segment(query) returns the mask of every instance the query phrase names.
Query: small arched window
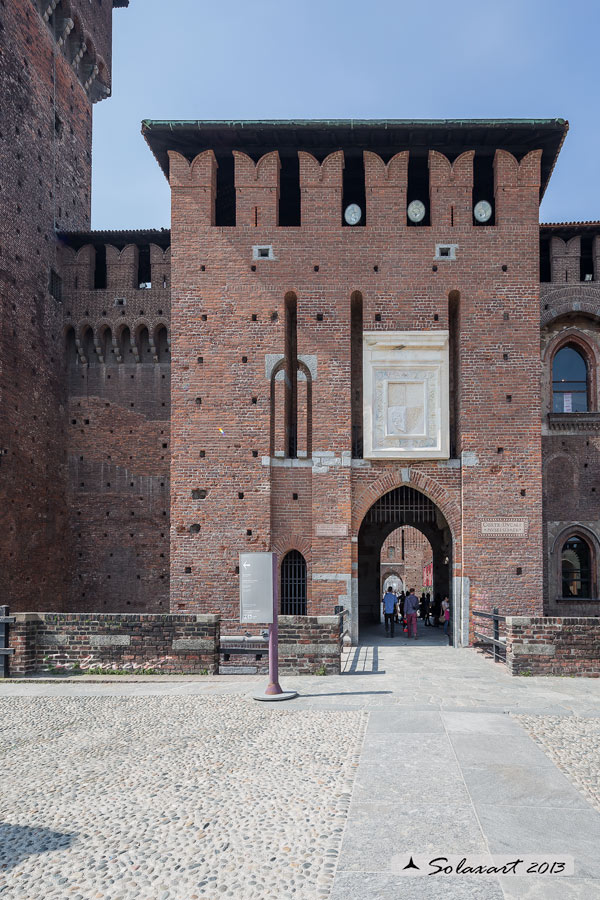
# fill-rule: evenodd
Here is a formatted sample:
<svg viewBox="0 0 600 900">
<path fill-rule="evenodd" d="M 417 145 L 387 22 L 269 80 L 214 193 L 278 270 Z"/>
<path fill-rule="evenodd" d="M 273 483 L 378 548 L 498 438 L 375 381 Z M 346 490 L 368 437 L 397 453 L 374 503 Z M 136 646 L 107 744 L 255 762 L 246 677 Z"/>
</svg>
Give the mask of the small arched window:
<svg viewBox="0 0 600 900">
<path fill-rule="evenodd" d="M 169 354 L 168 333 L 165 326 L 159 326 L 156 332 L 155 339 L 156 352 L 159 363 L 169 363 Z"/>
<path fill-rule="evenodd" d="M 553 412 L 565 413 L 589 411 L 588 387 L 588 368 L 586 360 L 582 354 L 575 346 L 568 344 L 560 349 L 554 357 L 552 369 Z"/>
<path fill-rule="evenodd" d="M 84 356 L 88 366 L 94 366 L 98 361 L 95 348 L 93 332 L 91 327 L 87 327 L 84 332 L 82 342 Z"/>
<path fill-rule="evenodd" d="M 66 333 L 66 362 L 68 368 L 75 368 L 79 363 L 79 356 L 76 341 L 76 336 L 74 328 L 70 326 Z"/>
<path fill-rule="evenodd" d="M 152 358 L 149 337 L 148 328 L 144 327 L 140 329 L 138 336 L 138 345 L 140 360 L 141 363 L 145 363 L 152 362 Z"/>
<path fill-rule="evenodd" d="M 576 597 L 591 598 L 591 556 L 589 544 L 577 535 L 572 535 L 563 545 L 561 556 L 562 590 L 562 597 L 567 598 Z"/>
<path fill-rule="evenodd" d="M 281 586 L 280 607 L 282 615 L 306 615 L 307 603 L 307 576 L 306 563 L 302 554 L 296 550 L 292 550 L 287 553 L 282 562 L 281 569 Z"/>
</svg>

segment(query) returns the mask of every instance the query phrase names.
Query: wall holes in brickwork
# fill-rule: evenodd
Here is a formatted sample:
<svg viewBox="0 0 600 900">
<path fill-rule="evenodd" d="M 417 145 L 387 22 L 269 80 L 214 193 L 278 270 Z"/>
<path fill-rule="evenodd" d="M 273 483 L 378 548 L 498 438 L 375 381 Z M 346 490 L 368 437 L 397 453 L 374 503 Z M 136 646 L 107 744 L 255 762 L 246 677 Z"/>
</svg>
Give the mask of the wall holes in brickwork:
<svg viewBox="0 0 600 900">
<path fill-rule="evenodd" d="M 238 492 L 238 499 L 243 499 L 244 497 L 244 492 Z"/>
<path fill-rule="evenodd" d="M 526 489 L 521 489 L 520 493 L 521 497 L 525 497 L 526 495 Z"/>
<path fill-rule="evenodd" d="M 382 317 L 381 313 L 375 313 L 375 314 L 374 318 L 376 322 L 380 322 L 382 321 Z"/>
<path fill-rule="evenodd" d="M 189 528 L 190 533 L 195 534 L 199 533 L 201 529 L 201 525 L 197 523 L 193 523 Z"/>
<path fill-rule="evenodd" d="M 252 536 L 252 529 L 248 529 L 250 528 L 246 529 L 246 536 Z"/>
<path fill-rule="evenodd" d="M 202 404 L 202 398 L 200 397 L 196 397 L 195 400 L 195 404 L 198 405 L 198 406 Z M 165 445 L 164 445 L 162 446 L 167 446 Z"/>
<path fill-rule="evenodd" d="M 192 570 L 190 566 L 186 566 L 184 569 L 184 574 L 191 574 Z"/>
<path fill-rule="evenodd" d="M 258 404 L 257 403 L 257 397 L 255 396 L 254 395 L 251 399 L 251 403 L 254 405 Z"/>
<path fill-rule="evenodd" d="M 323 320 L 323 313 L 317 313 L 316 315 L 316 319 L 318 322 L 322 322 Z"/>
<path fill-rule="evenodd" d="M 433 317 L 434 321 L 439 321 L 439 314 L 435 313 Z"/>
<path fill-rule="evenodd" d="M 201 316 L 201 320 L 203 321 L 207 321 L 207 314 L 202 314 Z"/>
<path fill-rule="evenodd" d="M 299 496 L 298 493 L 294 492 L 292 495 L 292 499 L 295 501 L 297 501 Z"/>
<path fill-rule="evenodd" d="M 205 450 L 200 450 L 199 453 L 199 457 L 201 458 L 205 458 L 206 454 Z"/>
<path fill-rule="evenodd" d="M 193 500 L 201 500 L 205 499 L 208 495 L 208 490 L 204 489 L 197 488 L 192 490 L 191 495 Z"/>
<path fill-rule="evenodd" d="M 317 274 L 319 271 L 319 265 L 314 265 L 313 269 Z"/>
<path fill-rule="evenodd" d="M 248 362 L 248 360 L 247 356 L 242 356 L 241 360 L 243 364 Z"/>
<path fill-rule="evenodd" d="M 273 311 L 271 314 L 271 321 L 274 322 L 278 320 L 278 313 L 277 311 Z"/>
<path fill-rule="evenodd" d="M 522 567 L 516 567 L 516 575 L 522 575 Z"/>
<path fill-rule="evenodd" d="M 257 458 L 258 456 L 258 451 L 256 450 L 252 450 L 252 457 Z"/>
<path fill-rule="evenodd" d="M 508 312 L 504 312 L 503 315 L 503 320 L 508 321 L 509 319 L 509 314 Z"/>
<path fill-rule="evenodd" d="M 511 403 L 512 401 L 512 396 L 511 394 L 507 394 L 506 397 L 506 402 Z"/>
<path fill-rule="evenodd" d="M 506 361 L 509 359 L 509 354 L 506 352 L 504 352 L 503 355 L 503 360 Z"/>
<path fill-rule="evenodd" d="M 258 317 L 256 313 L 253 313 L 251 316 L 251 321 L 256 322 L 258 319 Z"/>
</svg>

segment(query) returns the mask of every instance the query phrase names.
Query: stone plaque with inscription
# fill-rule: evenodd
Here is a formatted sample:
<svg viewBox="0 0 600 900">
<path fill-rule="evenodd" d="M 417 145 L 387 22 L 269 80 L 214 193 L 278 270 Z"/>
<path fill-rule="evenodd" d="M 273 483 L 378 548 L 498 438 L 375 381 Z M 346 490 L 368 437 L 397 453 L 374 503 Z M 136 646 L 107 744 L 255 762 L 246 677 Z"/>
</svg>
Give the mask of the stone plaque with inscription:
<svg viewBox="0 0 600 900">
<path fill-rule="evenodd" d="M 315 527 L 315 535 L 321 537 L 346 537 L 348 534 L 348 525 L 343 523 L 317 523 Z"/>
<path fill-rule="evenodd" d="M 498 519 L 482 520 L 481 525 L 481 531 L 482 535 L 491 536 L 523 537 L 527 536 L 528 526 L 528 519 L 496 518 Z"/>
<path fill-rule="evenodd" d="M 443 330 L 430 331 L 390 332 L 364 332 L 363 337 L 364 425 L 364 457 L 374 459 L 444 459 L 449 457 L 449 383 L 448 332 Z"/>
</svg>

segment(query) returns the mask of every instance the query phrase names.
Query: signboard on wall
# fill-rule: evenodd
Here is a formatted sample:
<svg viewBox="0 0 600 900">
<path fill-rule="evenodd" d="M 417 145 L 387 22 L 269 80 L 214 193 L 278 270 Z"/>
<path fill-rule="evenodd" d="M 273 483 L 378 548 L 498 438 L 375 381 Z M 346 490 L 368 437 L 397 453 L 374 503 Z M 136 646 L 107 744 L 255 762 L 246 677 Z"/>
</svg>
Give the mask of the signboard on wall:
<svg viewBox="0 0 600 900">
<path fill-rule="evenodd" d="M 276 574 L 274 570 L 274 554 L 270 552 L 260 552 L 256 553 L 240 553 L 239 558 L 240 584 L 240 622 L 248 624 L 255 623 L 264 624 L 273 622 L 273 596 Z"/>
<path fill-rule="evenodd" d="M 481 535 L 492 536 L 519 537 L 526 537 L 528 529 L 528 519 L 523 518 L 519 519 L 501 518 L 481 521 Z"/>
</svg>

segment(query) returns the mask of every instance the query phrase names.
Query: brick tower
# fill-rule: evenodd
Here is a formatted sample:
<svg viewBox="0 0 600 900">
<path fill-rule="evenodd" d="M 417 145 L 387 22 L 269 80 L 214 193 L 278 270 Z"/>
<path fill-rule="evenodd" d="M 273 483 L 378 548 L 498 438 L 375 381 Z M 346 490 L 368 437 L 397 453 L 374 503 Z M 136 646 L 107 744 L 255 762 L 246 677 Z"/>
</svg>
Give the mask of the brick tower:
<svg viewBox="0 0 600 900">
<path fill-rule="evenodd" d="M 56 231 L 90 228 L 92 105 L 111 94 L 112 8 L 128 6 L 128 0 L 12 0 L 0 9 L 0 38 L 4 47 L 0 59 L 0 107 L 3 113 L 0 137 L 0 161 L 2 205 L 0 224 L 0 478 L 1 515 L 0 568 L 2 575 L 2 601 L 15 609 L 63 608 L 71 571 L 67 539 L 64 346 L 61 299 L 62 287 L 57 261 Z"/>
</svg>

